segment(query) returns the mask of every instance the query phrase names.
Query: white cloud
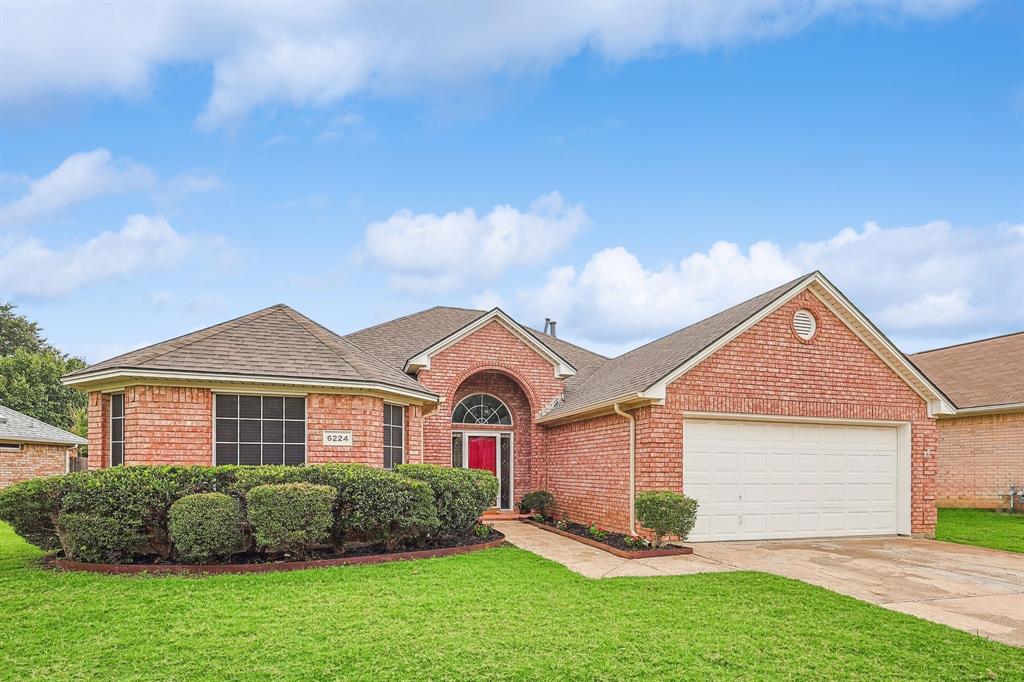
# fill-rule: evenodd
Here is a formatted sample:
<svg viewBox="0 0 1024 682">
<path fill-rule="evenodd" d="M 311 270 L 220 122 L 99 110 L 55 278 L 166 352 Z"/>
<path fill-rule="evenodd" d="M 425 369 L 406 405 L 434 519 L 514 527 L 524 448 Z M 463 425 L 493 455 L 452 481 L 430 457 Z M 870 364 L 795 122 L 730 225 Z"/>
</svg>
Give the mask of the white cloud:
<svg viewBox="0 0 1024 682">
<path fill-rule="evenodd" d="M 4 244 L 0 258 L 0 287 L 9 295 L 45 298 L 57 298 L 69 295 L 81 287 L 100 281 L 122 277 L 136 273 L 170 268 L 180 263 L 194 247 L 191 240 L 173 229 L 164 217 L 136 214 L 129 217 L 118 232 L 105 231 L 85 243 L 61 250 L 56 250 L 33 238 L 9 244 Z"/>
<path fill-rule="evenodd" d="M 174 177 L 156 193 L 156 200 L 162 204 L 173 204 L 181 201 L 193 194 L 211 192 L 222 188 L 223 184 L 219 177 L 213 174 L 187 172 Z"/>
<path fill-rule="evenodd" d="M 621 246 L 595 253 L 580 272 L 569 266 L 552 269 L 541 287 L 520 292 L 517 312 L 534 320 L 552 315 L 561 321 L 564 333 L 608 347 L 624 347 L 673 331 L 802 274 L 819 269 L 838 286 L 877 324 L 910 352 L 946 341 L 956 341 L 1024 328 L 1024 233 L 1019 225 L 1000 225 L 989 229 L 956 228 L 943 220 L 917 226 L 886 228 L 868 222 L 861 231 L 845 228 L 832 238 L 785 247 L 771 242 L 756 242 L 744 253 L 736 243 L 718 242 L 707 252 L 693 253 L 678 262 L 650 268 Z"/>
<path fill-rule="evenodd" d="M 508 205 L 497 206 L 490 212 L 480 217 L 472 207 L 440 216 L 431 213 L 415 214 L 408 210 L 398 211 L 385 221 L 373 223 L 367 227 L 360 255 L 364 260 L 389 272 L 392 286 L 400 290 L 437 292 L 457 290 L 468 282 L 495 279 L 509 267 L 540 264 L 568 243 L 589 221 L 582 206 L 567 204 L 556 191 L 532 201 L 528 211 L 523 212 Z"/>
<path fill-rule="evenodd" d="M 54 214 L 71 205 L 99 196 L 123 193 L 149 187 L 154 183 L 154 176 L 148 168 L 126 159 L 114 159 L 108 150 L 100 148 L 93 151 L 74 154 L 66 158 L 55 170 L 40 178 L 30 181 L 24 196 L 0 208 L 0 224 L 7 225 L 21 224 Z"/>
<path fill-rule="evenodd" d="M 946 19 L 963 11 L 971 0 L 807 0 L 711 2 L 695 0 L 691 2 L 511 3 L 409 3 L 399 7 L 386 3 L 74 3 L 3 3 L 0 7 L 0 59 L 5 65 L 0 94 L 3 101 L 20 102 L 47 95 L 100 93 L 131 97 L 146 92 L 160 66 L 185 62 L 211 63 L 214 71 L 214 87 L 199 122 L 210 128 L 233 121 L 253 108 L 267 104 L 324 105 L 365 90 L 386 94 L 424 93 L 497 74 L 542 73 L 587 48 L 618 63 L 669 49 L 702 50 L 788 36 L 830 16 L 885 21 Z"/>
</svg>

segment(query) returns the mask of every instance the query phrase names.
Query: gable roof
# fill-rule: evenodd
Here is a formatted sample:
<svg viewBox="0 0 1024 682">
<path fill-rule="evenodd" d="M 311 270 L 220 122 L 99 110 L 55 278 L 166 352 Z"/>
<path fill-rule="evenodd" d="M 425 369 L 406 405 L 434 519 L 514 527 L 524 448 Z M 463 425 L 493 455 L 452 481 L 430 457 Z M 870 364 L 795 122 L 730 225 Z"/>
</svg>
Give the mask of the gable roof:
<svg viewBox="0 0 1024 682">
<path fill-rule="evenodd" d="M 105 360 L 64 376 L 65 383 L 74 385 L 119 376 L 133 376 L 245 381 L 249 382 L 302 384 L 391 389 L 431 400 L 437 398 L 413 379 L 372 354 L 283 304 L 278 304 L 229 321 Z"/>
<path fill-rule="evenodd" d="M 960 410 L 978 408 L 1017 405 L 1024 406 L 1024 331 L 1015 333 L 917 353 L 908 357 L 949 396 Z"/>
<path fill-rule="evenodd" d="M 86 439 L 4 406 L 0 404 L 0 440 L 7 441 L 66 445 L 70 446 L 87 444 Z"/>
<path fill-rule="evenodd" d="M 475 323 L 491 313 L 482 310 L 440 306 L 431 308 L 348 334 L 345 338 L 386 361 L 395 368 L 404 369 L 409 361 L 417 355 Z M 566 390 L 609 360 L 605 357 L 571 343 L 517 323 L 520 329 L 524 330 L 552 353 L 564 359 L 576 369 L 576 374 L 566 378 Z"/>
<path fill-rule="evenodd" d="M 666 386 L 723 345 L 750 327 L 787 300 L 809 287 L 897 373 L 929 403 L 929 409 L 939 412 L 953 412 L 953 407 L 939 390 L 819 272 L 813 272 L 793 280 L 691 325 L 610 360 L 571 393 L 567 392 L 564 400 L 541 417 L 540 421 L 548 422 L 567 418 L 618 402 L 637 401 L 655 401 L 664 399 Z"/>
</svg>

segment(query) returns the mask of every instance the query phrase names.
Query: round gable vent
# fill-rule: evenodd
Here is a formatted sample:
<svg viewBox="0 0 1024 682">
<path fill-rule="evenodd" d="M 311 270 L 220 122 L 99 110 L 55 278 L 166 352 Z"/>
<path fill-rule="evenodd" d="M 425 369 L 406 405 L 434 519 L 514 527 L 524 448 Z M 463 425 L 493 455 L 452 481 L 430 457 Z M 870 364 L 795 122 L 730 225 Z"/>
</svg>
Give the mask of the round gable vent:
<svg viewBox="0 0 1024 682">
<path fill-rule="evenodd" d="M 812 313 L 805 309 L 801 309 L 794 312 L 793 322 L 793 326 L 796 333 L 799 338 L 805 341 L 810 340 L 816 332 L 816 320 Z"/>
</svg>

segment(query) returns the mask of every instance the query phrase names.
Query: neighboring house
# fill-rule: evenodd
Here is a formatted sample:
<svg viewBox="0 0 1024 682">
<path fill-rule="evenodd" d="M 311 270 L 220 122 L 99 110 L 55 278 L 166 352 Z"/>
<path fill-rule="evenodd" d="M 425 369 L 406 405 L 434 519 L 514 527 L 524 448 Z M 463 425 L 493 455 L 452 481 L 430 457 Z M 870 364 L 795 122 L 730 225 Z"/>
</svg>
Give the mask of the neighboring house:
<svg viewBox="0 0 1024 682">
<path fill-rule="evenodd" d="M 85 439 L 4 406 L 0 405 L 0 489 L 33 478 L 67 473 L 70 468 L 70 458 L 75 455 L 78 446 L 88 443 Z"/>
<path fill-rule="evenodd" d="M 558 513 L 623 532 L 632 528 L 634 493 L 659 489 L 687 492 L 702 503 L 693 540 L 934 533 L 936 415 L 954 410 L 944 396 L 820 273 L 809 274 L 612 360 L 521 324 L 502 312 L 436 307 L 341 337 L 282 304 L 99 363 L 65 377 L 65 382 L 89 393 L 90 466 L 129 464 L 287 463 L 360 462 L 381 468 L 408 461 L 488 469 L 500 480 L 499 508 L 510 509 L 529 490 L 548 489 L 555 495 Z"/>
<path fill-rule="evenodd" d="M 938 420 L 939 440 L 937 463 L 937 501 L 939 506 L 996 508 L 1009 506 L 1011 487 L 1024 488 L 1024 331 L 1007 335 L 914 354 L 909 357 L 957 406 L 956 415 L 944 415 Z"/>
</svg>

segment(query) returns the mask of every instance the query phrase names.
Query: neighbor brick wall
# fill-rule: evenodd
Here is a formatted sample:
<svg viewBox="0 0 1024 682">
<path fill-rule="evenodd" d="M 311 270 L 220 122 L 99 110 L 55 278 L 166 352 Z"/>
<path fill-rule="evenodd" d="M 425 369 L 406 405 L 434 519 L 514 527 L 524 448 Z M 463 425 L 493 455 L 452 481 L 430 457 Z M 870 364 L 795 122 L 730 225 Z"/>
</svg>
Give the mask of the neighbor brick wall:
<svg viewBox="0 0 1024 682">
<path fill-rule="evenodd" d="M 49 444 L 23 443 L 19 451 L 0 450 L 0 489 L 24 481 L 34 478 L 62 474 L 66 472 L 67 457 L 76 449 L 65 445 Z"/>
<path fill-rule="evenodd" d="M 125 465 L 211 465 L 213 456 L 212 390 L 204 388 L 165 386 L 130 386 L 125 389 Z"/>
<path fill-rule="evenodd" d="M 452 411 L 460 398 L 471 392 L 473 387 L 490 387 L 489 391 L 507 403 L 512 411 L 515 428 L 514 463 L 515 478 L 514 487 L 516 501 L 529 491 L 541 486 L 544 479 L 544 429 L 534 423 L 535 415 L 563 392 L 562 380 L 555 377 L 552 364 L 498 322 L 493 321 L 432 357 L 430 370 L 422 370 L 417 378 L 427 389 L 443 397 L 438 409 L 423 419 L 424 461 L 450 467 L 451 455 Z"/>
<path fill-rule="evenodd" d="M 938 506 L 993 508 L 1007 507 L 1009 503 L 1009 489 L 1011 485 L 1024 486 L 1024 411 L 1009 413 L 938 419 L 937 494 Z"/>
</svg>

